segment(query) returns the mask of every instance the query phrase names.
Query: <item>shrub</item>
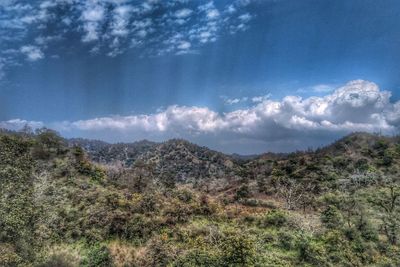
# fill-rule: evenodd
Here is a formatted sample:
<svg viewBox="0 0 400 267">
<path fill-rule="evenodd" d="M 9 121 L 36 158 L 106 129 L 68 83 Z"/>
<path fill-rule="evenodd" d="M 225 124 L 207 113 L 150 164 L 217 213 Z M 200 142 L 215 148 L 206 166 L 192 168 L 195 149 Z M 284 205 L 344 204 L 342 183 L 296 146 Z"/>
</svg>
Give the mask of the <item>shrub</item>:
<svg viewBox="0 0 400 267">
<path fill-rule="evenodd" d="M 6 266 L 4 267 L 13 266 L 17 266 L 22 260 L 18 254 L 16 252 L 14 247 L 10 244 L 4 243 L 0 243 L 0 260 L 1 266 Z"/>
<path fill-rule="evenodd" d="M 316 266 L 327 266 L 325 257 L 324 259 L 325 251 L 325 250 L 323 246 L 314 240 L 309 237 L 305 236 L 303 236 L 298 243 L 299 255 L 299 259 L 300 261 L 304 261 Z"/>
<path fill-rule="evenodd" d="M 237 233 L 229 233 L 223 240 L 221 247 L 222 252 L 221 265 L 224 266 L 252 266 L 255 261 L 255 246 L 253 240 L 252 240 L 244 235 Z"/>
<path fill-rule="evenodd" d="M 98 244 L 96 244 L 90 247 L 86 257 L 83 262 L 82 265 L 86 267 L 109 267 L 113 265 L 111 255 L 109 250 L 107 246 Z"/>
<path fill-rule="evenodd" d="M 336 207 L 332 205 L 328 205 L 326 209 L 321 213 L 321 220 L 326 227 L 331 229 L 335 229 L 341 227 L 343 224 L 343 220 L 342 216 L 340 212 Z"/>
<path fill-rule="evenodd" d="M 217 267 L 221 266 L 220 263 L 220 258 L 214 253 L 207 251 L 196 249 L 193 250 L 188 252 L 187 254 L 180 257 L 172 264 L 172 266 L 177 267 Z"/>
<path fill-rule="evenodd" d="M 190 190 L 186 189 L 178 189 L 174 191 L 174 195 L 181 201 L 185 203 L 189 203 L 193 200 L 194 196 L 194 195 Z"/>
<path fill-rule="evenodd" d="M 150 236 L 155 226 L 154 222 L 148 219 L 144 216 L 139 214 L 135 214 L 130 220 L 128 224 L 126 234 L 126 238 L 131 240 L 138 241 L 142 241 L 147 240 Z"/>
<path fill-rule="evenodd" d="M 278 233 L 278 241 L 280 242 L 280 246 L 284 248 L 285 249 L 289 250 L 294 248 L 295 246 L 295 242 L 294 244 L 295 238 L 294 234 L 293 232 L 281 231 L 279 232 Z"/>
<path fill-rule="evenodd" d="M 139 266 L 149 267 L 156 266 L 167 266 L 174 261 L 174 255 L 172 247 L 168 241 L 165 237 L 161 236 L 162 237 L 157 237 L 151 240 L 148 245 L 146 249 L 146 254 L 142 256 L 139 260 Z"/>
<path fill-rule="evenodd" d="M 363 238 L 368 241 L 377 241 L 378 239 L 378 233 L 375 227 L 374 226 L 369 220 L 363 219 L 364 220 L 360 220 L 356 226 L 360 233 Z"/>
<path fill-rule="evenodd" d="M 358 160 L 357 160 L 355 164 L 355 168 L 360 171 L 364 172 L 368 170 L 369 168 L 369 167 L 367 159 L 362 158 Z"/>
<path fill-rule="evenodd" d="M 58 253 L 50 255 L 43 263 L 42 263 L 37 266 L 40 267 L 76 267 L 79 265 L 74 262 L 75 260 L 71 255 L 62 253 Z"/>
<path fill-rule="evenodd" d="M 282 227 L 288 224 L 288 215 L 284 211 L 278 210 L 271 210 L 261 219 L 259 224 L 260 224 L 261 227 L 270 227 L 268 226 Z"/>
<path fill-rule="evenodd" d="M 250 190 L 247 184 L 243 184 L 237 189 L 235 197 L 235 200 L 239 200 L 248 198 L 252 195 L 251 194 Z"/>
<path fill-rule="evenodd" d="M 140 210 L 140 212 L 146 213 L 150 212 L 154 212 L 157 208 L 157 200 L 155 196 L 154 195 L 144 194 L 139 204 Z"/>
</svg>

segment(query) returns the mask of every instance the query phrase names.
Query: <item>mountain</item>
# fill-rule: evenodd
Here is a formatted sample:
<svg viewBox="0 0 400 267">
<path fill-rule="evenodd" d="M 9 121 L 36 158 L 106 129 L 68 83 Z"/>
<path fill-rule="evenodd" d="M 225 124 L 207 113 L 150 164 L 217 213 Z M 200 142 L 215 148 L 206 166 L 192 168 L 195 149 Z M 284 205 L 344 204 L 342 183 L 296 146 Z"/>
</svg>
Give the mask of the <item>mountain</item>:
<svg viewBox="0 0 400 267">
<path fill-rule="evenodd" d="M 104 164 L 122 163 L 126 167 L 134 167 L 135 163 L 144 163 L 152 166 L 155 175 L 166 175 L 173 176 L 176 181 L 184 182 L 207 179 L 238 179 L 243 171 L 252 176 L 262 179 L 269 179 L 273 171 L 280 172 L 283 176 L 298 179 L 311 178 L 316 182 L 324 184 L 326 180 L 332 179 L 336 181 L 340 176 L 342 180 L 353 175 L 367 172 L 377 174 L 386 173 L 385 167 L 397 168 L 399 163 L 397 156 L 400 150 L 398 137 L 390 137 L 364 133 L 352 133 L 325 147 L 312 151 L 302 151 L 290 153 L 265 153 L 260 155 L 242 156 L 236 154 L 228 155 L 202 147 L 181 139 L 174 139 L 159 143 L 144 140 L 131 143 L 124 143 L 110 144 L 102 141 L 83 139 L 68 139 L 69 146 L 79 145 L 84 149 L 92 161 Z"/>
</svg>

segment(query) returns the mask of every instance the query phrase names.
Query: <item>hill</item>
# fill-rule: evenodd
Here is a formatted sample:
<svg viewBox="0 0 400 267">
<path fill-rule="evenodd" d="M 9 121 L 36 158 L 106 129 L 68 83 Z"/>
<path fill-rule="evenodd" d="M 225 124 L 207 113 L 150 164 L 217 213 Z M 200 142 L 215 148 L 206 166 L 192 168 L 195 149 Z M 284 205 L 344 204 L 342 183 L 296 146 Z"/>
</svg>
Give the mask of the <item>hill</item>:
<svg viewBox="0 0 400 267">
<path fill-rule="evenodd" d="M 42 129 L 34 134 L 0 132 L 0 266 L 7 266 L 400 266 L 400 188 L 399 181 L 400 151 L 398 138 L 358 133 L 347 136 L 326 147 L 317 150 L 287 154 L 266 154 L 247 160 L 239 159 L 178 139 L 157 143 L 145 141 L 129 144 L 108 144 L 103 142 L 78 139 L 66 141 L 51 130 Z"/>
<path fill-rule="evenodd" d="M 93 140 L 76 138 L 74 139 L 69 139 L 68 142 L 70 146 L 79 146 L 83 148 L 89 156 L 91 160 L 100 163 L 107 163 L 120 162 L 124 164 L 125 166 L 129 166 L 143 154 L 158 144 L 150 141 L 144 140 L 131 143 L 120 143 L 112 144 L 97 140 Z"/>
</svg>

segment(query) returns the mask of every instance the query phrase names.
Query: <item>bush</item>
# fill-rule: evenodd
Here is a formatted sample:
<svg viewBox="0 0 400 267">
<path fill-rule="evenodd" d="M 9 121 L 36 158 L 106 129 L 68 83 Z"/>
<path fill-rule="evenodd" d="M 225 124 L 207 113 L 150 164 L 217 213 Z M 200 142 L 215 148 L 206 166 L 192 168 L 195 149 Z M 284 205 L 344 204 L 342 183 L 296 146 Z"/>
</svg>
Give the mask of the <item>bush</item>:
<svg viewBox="0 0 400 267">
<path fill-rule="evenodd" d="M 42 263 L 37 266 L 40 267 L 74 267 L 78 266 L 78 265 L 74 263 L 74 259 L 71 255 L 59 253 L 57 254 L 53 254 Z"/>
<path fill-rule="evenodd" d="M 270 227 L 268 226 L 282 227 L 288 224 L 288 215 L 284 211 L 278 210 L 271 210 L 261 219 L 259 225 L 262 227 Z"/>
<path fill-rule="evenodd" d="M 237 233 L 229 233 L 223 240 L 221 247 L 222 252 L 221 263 L 222 266 L 252 266 L 255 261 L 255 246 L 253 240 L 252 240 L 244 235 Z"/>
<path fill-rule="evenodd" d="M 142 256 L 139 260 L 139 266 L 149 267 L 158 266 L 167 266 L 174 261 L 174 255 L 171 244 L 168 241 L 166 237 L 162 236 L 161 237 L 157 237 L 151 240 L 148 245 L 146 249 L 146 254 Z"/>
<path fill-rule="evenodd" d="M 113 265 L 111 255 L 109 250 L 107 246 L 98 244 L 96 244 L 91 247 L 90 248 L 87 254 L 87 258 L 83 261 L 82 265 L 86 267 L 109 267 Z"/>
<path fill-rule="evenodd" d="M 294 244 L 295 238 L 294 234 L 293 232 L 281 231 L 279 232 L 278 233 L 278 241 L 280 242 L 280 246 L 285 249 L 289 250 L 294 248 L 295 246 L 295 242 Z"/>
<path fill-rule="evenodd" d="M 135 214 L 130 220 L 128 223 L 127 228 L 126 235 L 125 237 L 130 240 L 139 242 L 147 240 L 151 235 L 152 232 L 156 225 L 153 221 L 140 214 Z"/>
<path fill-rule="evenodd" d="M 13 266 L 17 266 L 20 262 L 21 264 L 22 260 L 18 254 L 16 252 L 14 247 L 10 244 L 4 243 L 0 243 L 0 260 L 1 266 L 6 266 L 4 267 Z"/>
<path fill-rule="evenodd" d="M 193 200 L 194 196 L 194 195 L 190 190 L 186 189 L 176 189 L 178 190 L 174 190 L 174 196 L 176 197 L 181 201 L 185 203 L 189 203 Z"/>
<path fill-rule="evenodd" d="M 303 237 L 298 243 L 299 255 L 299 259 L 300 261 L 304 261 L 316 266 L 327 266 L 325 257 L 324 259 L 325 251 L 325 250 L 323 246 L 310 238 L 310 237 L 303 236 Z"/>
<path fill-rule="evenodd" d="M 340 212 L 335 206 L 331 205 L 329 205 L 321 214 L 321 220 L 322 222 L 327 228 L 334 229 L 341 227 L 343 224 L 343 220 L 342 216 Z"/>
<path fill-rule="evenodd" d="M 244 184 L 237 189 L 235 197 L 235 200 L 240 200 L 248 198 L 251 196 L 251 193 L 249 188 L 247 184 Z"/>
<path fill-rule="evenodd" d="M 370 241 L 374 241 L 374 242 L 378 240 L 378 233 L 376 229 L 373 224 L 369 221 L 365 219 L 359 221 L 356 227 L 360 232 L 361 235 L 365 240 Z"/>
<path fill-rule="evenodd" d="M 172 266 L 177 267 L 217 267 L 221 266 L 219 256 L 210 252 L 197 249 L 195 249 L 185 254 L 187 255 L 182 256 L 175 261 L 172 265 Z"/>
<path fill-rule="evenodd" d="M 355 164 L 355 168 L 360 171 L 363 172 L 367 171 L 369 169 L 368 160 L 363 158 L 362 158 L 358 160 L 357 160 Z"/>
</svg>

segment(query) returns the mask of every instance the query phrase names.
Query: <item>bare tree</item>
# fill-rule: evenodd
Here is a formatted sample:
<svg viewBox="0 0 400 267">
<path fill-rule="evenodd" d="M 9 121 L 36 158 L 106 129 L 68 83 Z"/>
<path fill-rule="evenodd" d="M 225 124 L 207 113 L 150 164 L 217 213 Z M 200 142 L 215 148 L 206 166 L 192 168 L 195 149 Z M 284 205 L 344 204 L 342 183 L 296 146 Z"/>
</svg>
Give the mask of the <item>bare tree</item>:
<svg viewBox="0 0 400 267">
<path fill-rule="evenodd" d="M 285 200 L 286 208 L 290 210 L 290 209 L 294 209 L 295 205 L 299 203 L 299 201 L 302 197 L 304 192 L 302 189 L 302 185 L 297 181 L 293 179 L 286 179 L 278 188 L 278 195 L 280 195 Z"/>
</svg>

